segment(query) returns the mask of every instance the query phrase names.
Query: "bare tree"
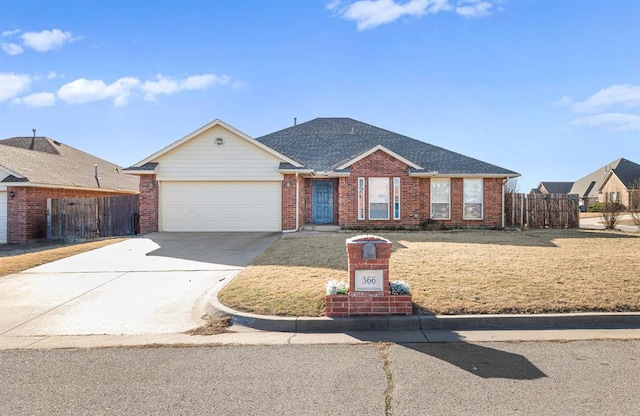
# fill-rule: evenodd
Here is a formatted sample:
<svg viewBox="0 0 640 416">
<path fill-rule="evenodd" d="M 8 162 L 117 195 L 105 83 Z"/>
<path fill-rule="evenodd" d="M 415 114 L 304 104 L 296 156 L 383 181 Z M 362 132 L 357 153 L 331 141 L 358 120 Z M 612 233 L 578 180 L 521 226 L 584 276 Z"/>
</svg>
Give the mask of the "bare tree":
<svg viewBox="0 0 640 416">
<path fill-rule="evenodd" d="M 618 202 L 611 199 L 609 193 L 605 193 L 605 202 L 600 204 L 601 205 L 601 209 L 600 213 L 606 230 L 615 230 L 618 223 L 622 214 L 624 213 L 626 209 L 624 205 Z"/>
<path fill-rule="evenodd" d="M 507 180 L 505 184 L 504 193 L 505 201 L 505 224 L 507 227 L 522 226 L 522 220 L 516 217 L 519 215 L 516 213 L 514 199 L 516 198 L 516 194 L 519 193 L 517 179 L 513 178 Z"/>
<path fill-rule="evenodd" d="M 640 178 L 633 181 L 629 189 L 629 205 L 628 209 L 633 221 L 636 226 L 640 227 Z"/>
</svg>

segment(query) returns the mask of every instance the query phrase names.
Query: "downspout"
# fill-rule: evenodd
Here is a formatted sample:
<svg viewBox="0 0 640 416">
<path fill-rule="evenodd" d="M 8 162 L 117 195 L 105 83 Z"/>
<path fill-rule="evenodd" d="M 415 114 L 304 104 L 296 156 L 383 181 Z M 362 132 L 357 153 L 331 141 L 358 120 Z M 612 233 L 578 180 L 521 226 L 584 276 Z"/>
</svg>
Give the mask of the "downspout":
<svg viewBox="0 0 640 416">
<path fill-rule="evenodd" d="M 502 212 L 501 217 L 502 227 L 504 230 L 505 226 L 505 213 L 506 209 L 505 204 L 505 198 L 506 184 L 509 179 L 509 175 L 503 180 L 502 189 Z"/>
<path fill-rule="evenodd" d="M 288 233 L 297 232 L 299 228 L 299 175 L 297 171 L 295 172 L 296 186 L 296 205 L 295 203 L 296 209 L 296 225 L 295 229 L 288 230 L 284 230 L 281 232 L 285 233 Z"/>
<path fill-rule="evenodd" d="M 506 208 L 504 205 L 506 201 L 505 192 L 506 194 L 507 182 L 509 181 L 509 177 L 507 176 L 502 182 L 502 228 L 504 228 L 506 221 L 505 216 Z"/>
</svg>

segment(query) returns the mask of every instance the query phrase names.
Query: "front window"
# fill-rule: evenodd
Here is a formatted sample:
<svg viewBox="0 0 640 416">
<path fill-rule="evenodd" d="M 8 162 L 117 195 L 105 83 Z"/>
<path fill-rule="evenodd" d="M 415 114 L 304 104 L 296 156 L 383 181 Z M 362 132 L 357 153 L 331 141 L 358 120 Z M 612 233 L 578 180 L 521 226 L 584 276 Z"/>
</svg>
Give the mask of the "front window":
<svg viewBox="0 0 640 416">
<path fill-rule="evenodd" d="M 374 220 L 389 220 L 389 178 L 369 178 L 369 219 Z"/>
<path fill-rule="evenodd" d="M 450 179 L 431 179 L 431 218 L 436 219 L 445 220 L 450 219 Z"/>
<path fill-rule="evenodd" d="M 400 209 L 400 178 L 394 178 L 393 180 L 394 185 L 393 189 L 394 211 L 394 220 L 398 220 L 401 218 Z"/>
<path fill-rule="evenodd" d="M 483 179 L 464 179 L 464 211 L 463 218 L 466 220 L 479 220 L 483 218 Z"/>
</svg>

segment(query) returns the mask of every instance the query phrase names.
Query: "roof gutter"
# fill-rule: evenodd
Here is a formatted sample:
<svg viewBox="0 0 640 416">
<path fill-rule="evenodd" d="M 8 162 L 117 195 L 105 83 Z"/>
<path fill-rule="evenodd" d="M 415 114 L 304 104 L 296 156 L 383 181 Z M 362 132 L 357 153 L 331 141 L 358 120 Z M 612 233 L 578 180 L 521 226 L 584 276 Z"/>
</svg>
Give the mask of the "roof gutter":
<svg viewBox="0 0 640 416">
<path fill-rule="evenodd" d="M 104 188 L 98 188 L 75 186 L 70 186 L 50 184 L 39 183 L 25 182 L 2 182 L 0 185 L 4 187 L 25 187 L 40 188 L 63 189 L 102 192 L 119 193 L 138 194 L 139 190 L 116 189 Z"/>
</svg>

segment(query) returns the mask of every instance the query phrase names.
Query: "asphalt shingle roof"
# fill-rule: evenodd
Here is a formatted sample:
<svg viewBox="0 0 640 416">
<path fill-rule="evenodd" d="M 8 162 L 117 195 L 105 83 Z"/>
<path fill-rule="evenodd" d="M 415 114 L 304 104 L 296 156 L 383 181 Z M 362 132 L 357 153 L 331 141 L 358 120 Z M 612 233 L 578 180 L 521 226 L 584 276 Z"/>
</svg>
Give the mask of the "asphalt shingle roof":
<svg viewBox="0 0 640 416">
<path fill-rule="evenodd" d="M 546 189 L 548 193 L 553 194 L 569 194 L 573 186 L 574 182 L 541 182 L 540 185 Z"/>
<path fill-rule="evenodd" d="M 123 191 L 138 191 L 139 177 L 122 173 L 122 167 L 45 137 L 17 137 L 0 141 L 0 166 L 22 177 L 10 175 L 1 181 L 5 183 L 14 182 L 26 182 L 45 185 L 74 187 Z M 98 168 L 99 186 L 94 176 L 96 164 Z"/>
<path fill-rule="evenodd" d="M 518 173 L 405 136 L 349 118 L 318 118 L 257 138 L 256 140 L 307 167 L 319 171 L 331 171 L 377 146 L 381 145 L 402 157 L 418 165 L 428 172 L 435 171 L 441 174 L 493 174 L 509 176 L 519 176 Z"/>
<path fill-rule="evenodd" d="M 623 158 L 620 158 L 592 172 L 586 176 L 574 182 L 573 186 L 570 193 L 576 193 L 583 197 L 598 197 L 599 191 L 610 171 L 614 172 L 628 189 L 634 181 L 640 178 L 640 165 Z"/>
</svg>

